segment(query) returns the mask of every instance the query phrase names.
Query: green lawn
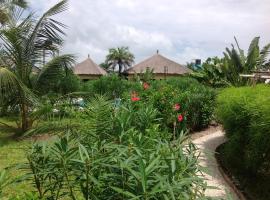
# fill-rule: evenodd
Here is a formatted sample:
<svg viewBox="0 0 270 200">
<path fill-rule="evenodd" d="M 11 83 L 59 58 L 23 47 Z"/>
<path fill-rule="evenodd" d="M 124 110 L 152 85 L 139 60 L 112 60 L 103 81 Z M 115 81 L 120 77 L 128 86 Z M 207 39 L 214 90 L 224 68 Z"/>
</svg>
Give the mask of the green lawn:
<svg viewBox="0 0 270 200">
<path fill-rule="evenodd" d="M 0 171 L 8 167 L 12 166 L 16 167 L 18 163 L 24 163 L 26 160 L 26 156 L 25 156 L 27 151 L 30 147 L 32 143 L 30 140 L 16 140 L 12 137 L 16 130 L 16 129 L 7 128 L 6 126 L 0 124 Z M 29 185 L 28 183 L 28 185 L 22 182 L 23 183 L 15 183 L 7 187 L 4 191 L 4 193 L 8 196 L 13 196 L 13 195 L 22 193 L 30 190 Z M 14 169 L 11 168 L 8 172 L 12 180 L 13 179 L 18 178 L 23 173 L 18 170 Z M 12 126 L 16 125 L 9 121 L 11 120 L 1 118 L 0 122 L 4 122 Z"/>
</svg>

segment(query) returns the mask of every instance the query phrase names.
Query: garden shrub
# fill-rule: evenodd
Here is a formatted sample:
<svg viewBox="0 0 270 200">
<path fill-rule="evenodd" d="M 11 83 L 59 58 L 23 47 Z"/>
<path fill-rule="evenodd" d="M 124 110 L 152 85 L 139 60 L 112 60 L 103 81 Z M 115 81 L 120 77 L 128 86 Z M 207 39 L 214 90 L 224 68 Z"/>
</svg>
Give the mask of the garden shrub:
<svg viewBox="0 0 270 200">
<path fill-rule="evenodd" d="M 149 103 L 154 105 L 154 107 L 160 111 L 160 116 L 164 121 L 165 125 L 172 124 L 171 114 L 173 111 L 172 107 L 176 103 L 181 104 L 181 108 L 183 116 L 186 121 L 187 128 L 193 131 L 202 129 L 207 127 L 213 119 L 213 114 L 215 106 L 215 102 L 216 94 L 215 90 L 206 86 L 202 85 L 196 80 L 191 78 L 185 77 L 178 78 L 173 78 L 165 80 L 158 81 L 154 81 L 150 83 L 151 87 L 147 90 L 140 93 L 141 97 L 147 96 Z"/>
<path fill-rule="evenodd" d="M 266 85 L 259 85 L 252 87 L 229 88 L 222 91 L 219 95 L 217 101 L 217 114 L 218 118 L 223 125 L 227 135 L 228 141 L 225 147 L 225 157 L 228 165 L 229 165 L 240 170 L 247 175 L 251 176 L 260 173 L 269 173 L 270 165 L 270 87 Z"/>
<path fill-rule="evenodd" d="M 140 84 L 123 79 L 117 75 L 113 74 L 112 75 L 104 76 L 96 80 L 92 80 L 82 84 L 82 87 L 84 91 L 89 92 L 93 94 L 106 95 L 111 99 L 116 98 L 122 97 L 123 93 L 133 88 L 137 90 L 140 88 Z"/>
<path fill-rule="evenodd" d="M 216 94 L 215 90 L 200 83 L 195 79 L 187 77 L 183 77 L 179 78 L 172 78 L 165 81 L 174 88 L 179 90 L 183 99 L 186 105 L 187 126 L 192 130 L 199 130 L 203 128 L 207 127 L 213 118 L 213 114 L 215 106 L 215 100 Z"/>
<path fill-rule="evenodd" d="M 172 78 L 165 80 L 158 81 L 148 80 L 147 82 L 131 81 L 126 80 L 116 75 L 109 75 L 96 80 L 89 81 L 85 83 L 82 83 L 83 90 L 94 95 L 105 95 L 110 99 L 116 102 L 118 98 L 121 99 L 118 105 L 126 105 L 126 102 L 130 101 L 131 95 L 135 92 L 140 97 L 140 101 L 150 106 L 158 111 L 157 115 L 162 121 L 161 125 L 164 129 L 164 130 L 168 128 L 169 131 L 173 129 L 173 124 L 175 120 L 176 114 L 181 114 L 183 116 L 185 123 L 185 127 L 193 131 L 199 130 L 207 127 L 213 118 L 213 114 L 215 102 L 215 90 L 200 84 L 197 80 L 188 77 Z M 175 113 L 173 109 L 174 104 L 180 104 L 181 108 L 179 112 Z"/>
<path fill-rule="evenodd" d="M 73 118 L 67 121 L 66 128 L 62 127 L 64 134 L 55 140 L 35 144 L 27 155 L 28 162 L 23 165 L 19 165 L 25 174 L 20 180 L 32 181 L 34 189 L 33 197 L 41 199 L 169 199 L 204 199 L 204 193 L 206 185 L 202 177 L 198 163 L 198 150 L 184 135 L 186 124 L 185 109 L 186 93 L 180 92 L 172 86 L 164 83 L 157 86 L 149 82 L 149 87 L 145 88 L 140 84 L 138 90 L 134 87 L 131 91 L 137 91 L 139 93 L 125 91 L 121 105 L 117 106 L 105 97 L 96 95 L 87 102 L 83 110 L 71 110 Z M 171 142 L 173 131 L 174 133 L 174 142 Z"/>
<path fill-rule="evenodd" d="M 131 129 L 123 133 L 122 141 L 116 138 L 103 142 L 94 139 L 86 142 L 83 138 L 79 139 L 69 134 L 60 138 L 51 144 L 35 144 L 32 150 L 28 155 L 28 164 L 24 165 L 23 169 L 27 172 L 27 178 L 33 181 L 34 186 L 40 199 L 56 199 L 60 198 L 63 199 L 106 199 L 203 199 L 206 186 L 203 179 L 198 176 L 200 172 L 197 155 L 197 148 L 189 142 L 188 146 L 182 134 L 176 142 L 179 145 L 171 145 L 168 141 L 155 137 L 146 136 L 133 129 Z"/>
</svg>

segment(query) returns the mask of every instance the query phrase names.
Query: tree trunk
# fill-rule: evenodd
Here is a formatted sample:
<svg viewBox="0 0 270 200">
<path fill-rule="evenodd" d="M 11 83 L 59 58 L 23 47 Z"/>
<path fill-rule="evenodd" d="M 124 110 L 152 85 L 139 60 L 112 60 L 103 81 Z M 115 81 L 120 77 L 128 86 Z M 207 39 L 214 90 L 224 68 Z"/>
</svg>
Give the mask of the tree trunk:
<svg viewBox="0 0 270 200">
<path fill-rule="evenodd" d="M 118 62 L 119 67 L 119 71 L 118 75 L 121 76 L 122 68 L 122 63 L 120 62 Z"/>
<path fill-rule="evenodd" d="M 25 132 L 30 129 L 32 124 L 29 119 L 28 114 L 29 109 L 27 105 L 27 103 L 26 105 L 24 101 L 21 106 L 21 127 L 22 133 L 21 133 L 17 136 L 20 136 Z"/>
</svg>

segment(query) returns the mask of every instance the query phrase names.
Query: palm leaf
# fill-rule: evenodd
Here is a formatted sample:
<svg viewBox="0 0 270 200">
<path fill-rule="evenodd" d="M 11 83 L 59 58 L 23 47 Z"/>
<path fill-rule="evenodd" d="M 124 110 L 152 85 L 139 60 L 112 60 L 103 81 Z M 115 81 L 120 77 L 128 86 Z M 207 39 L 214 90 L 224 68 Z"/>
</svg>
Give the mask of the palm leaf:
<svg viewBox="0 0 270 200">
<path fill-rule="evenodd" d="M 67 74 L 72 73 L 72 69 L 71 69 L 74 64 L 75 60 L 74 61 L 74 56 L 69 54 L 65 54 L 67 55 L 63 55 L 55 57 L 44 66 L 38 76 L 36 82 L 35 86 L 36 85 L 35 89 L 38 90 L 38 88 L 43 87 L 41 86 L 47 83 L 48 84 L 52 84 L 58 81 L 63 77 L 69 75 Z"/>
<path fill-rule="evenodd" d="M 241 49 L 237 40 L 235 36 L 234 35 L 234 39 L 236 43 L 239 53 L 241 61 L 242 66 L 244 66 L 245 62 L 246 59 L 244 54 L 244 50 Z"/>
<path fill-rule="evenodd" d="M 0 99 L 1 101 L 5 101 L 10 99 L 12 99 L 10 98 L 18 100 L 13 103 L 18 103 L 23 100 L 24 101 L 28 101 L 28 103 L 37 103 L 37 100 L 34 94 L 17 78 L 15 74 L 6 68 L 0 67 Z"/>
<path fill-rule="evenodd" d="M 52 50 L 56 50 L 54 44 L 58 45 L 62 45 L 63 40 L 61 36 L 65 34 L 62 29 L 66 26 L 65 25 L 55 20 L 51 19 L 51 17 L 64 11 L 67 9 L 67 0 L 63 0 L 51 8 L 46 12 L 43 15 L 36 24 L 33 28 L 32 32 L 28 40 L 28 47 L 27 51 L 31 53 L 34 53 L 36 49 L 43 50 L 44 48 L 48 49 L 52 48 Z"/>
<path fill-rule="evenodd" d="M 257 67 L 256 65 L 260 55 L 259 48 L 259 41 L 260 37 L 255 37 L 251 42 L 250 46 L 249 46 L 247 58 L 245 69 L 247 71 L 254 69 Z"/>
<path fill-rule="evenodd" d="M 267 63 L 267 59 L 269 55 L 270 51 L 270 43 L 265 46 L 263 48 L 260 53 L 260 57 L 257 63 L 258 67 L 261 68 L 265 68 L 265 64 Z"/>
</svg>

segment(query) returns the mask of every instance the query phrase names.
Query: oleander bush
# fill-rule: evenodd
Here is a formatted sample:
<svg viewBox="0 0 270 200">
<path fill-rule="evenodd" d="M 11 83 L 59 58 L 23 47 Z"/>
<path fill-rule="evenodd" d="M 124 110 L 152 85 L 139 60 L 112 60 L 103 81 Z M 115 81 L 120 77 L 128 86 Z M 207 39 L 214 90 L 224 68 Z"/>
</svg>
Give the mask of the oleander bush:
<svg viewBox="0 0 270 200">
<path fill-rule="evenodd" d="M 215 106 L 216 91 L 215 90 L 200 83 L 195 79 L 187 77 L 181 78 L 173 78 L 166 81 L 169 85 L 173 86 L 173 88 L 178 90 L 178 94 L 182 99 L 182 101 L 186 103 L 186 108 L 187 126 L 192 130 L 199 130 L 207 127 L 213 118 L 213 114 Z"/>
<path fill-rule="evenodd" d="M 158 111 L 139 98 L 134 96 L 128 101 L 119 107 L 115 107 L 111 101 L 102 96 L 97 96 L 91 99 L 87 108 L 75 115 L 74 121 L 78 121 L 78 125 L 53 141 L 37 142 L 27 154 L 27 162 L 17 166 L 24 174 L 17 182 L 22 181 L 32 183 L 33 189 L 30 194 L 25 194 L 26 199 L 70 199 L 74 200 L 81 199 L 110 199 L 114 200 L 123 199 L 139 199 L 143 200 L 158 199 L 205 199 L 204 191 L 207 187 L 201 175 L 201 169 L 198 163 L 198 152 L 196 146 L 191 143 L 183 133 L 184 129 L 180 126 L 175 127 L 179 133 L 173 142 L 167 137 L 168 133 L 161 130 L 161 121 L 157 116 Z M 173 106 L 172 111 L 180 111 L 178 105 Z M 0 183 L 1 192 L 1 182 L 4 187 L 6 178 L 1 178 Z M 185 122 L 181 120 L 176 122 L 180 124 Z"/>
<path fill-rule="evenodd" d="M 252 176 L 260 174 L 269 174 L 270 164 L 270 87 L 266 85 L 258 85 L 252 87 L 230 88 L 223 90 L 219 95 L 217 99 L 217 114 L 218 118 L 223 125 L 229 140 L 225 146 L 225 156 L 227 164 L 239 170 L 249 176 Z"/>
<path fill-rule="evenodd" d="M 128 130 L 120 142 L 116 137 L 112 140 L 104 142 L 105 141 L 92 140 L 91 144 L 83 145 L 84 141 L 76 139 L 70 135 L 60 138 L 52 144 L 36 144 L 28 155 L 28 162 L 21 168 L 28 173 L 24 177 L 33 183 L 36 192 L 41 199 L 130 199 L 196 199 L 204 197 L 204 190 L 206 187 L 204 180 L 197 175 L 200 171 L 197 160 L 197 151 L 195 146 L 191 144 L 185 145 L 183 135 L 176 141 L 178 145 L 172 145 L 165 140 L 145 136 L 134 130 Z"/>
</svg>

